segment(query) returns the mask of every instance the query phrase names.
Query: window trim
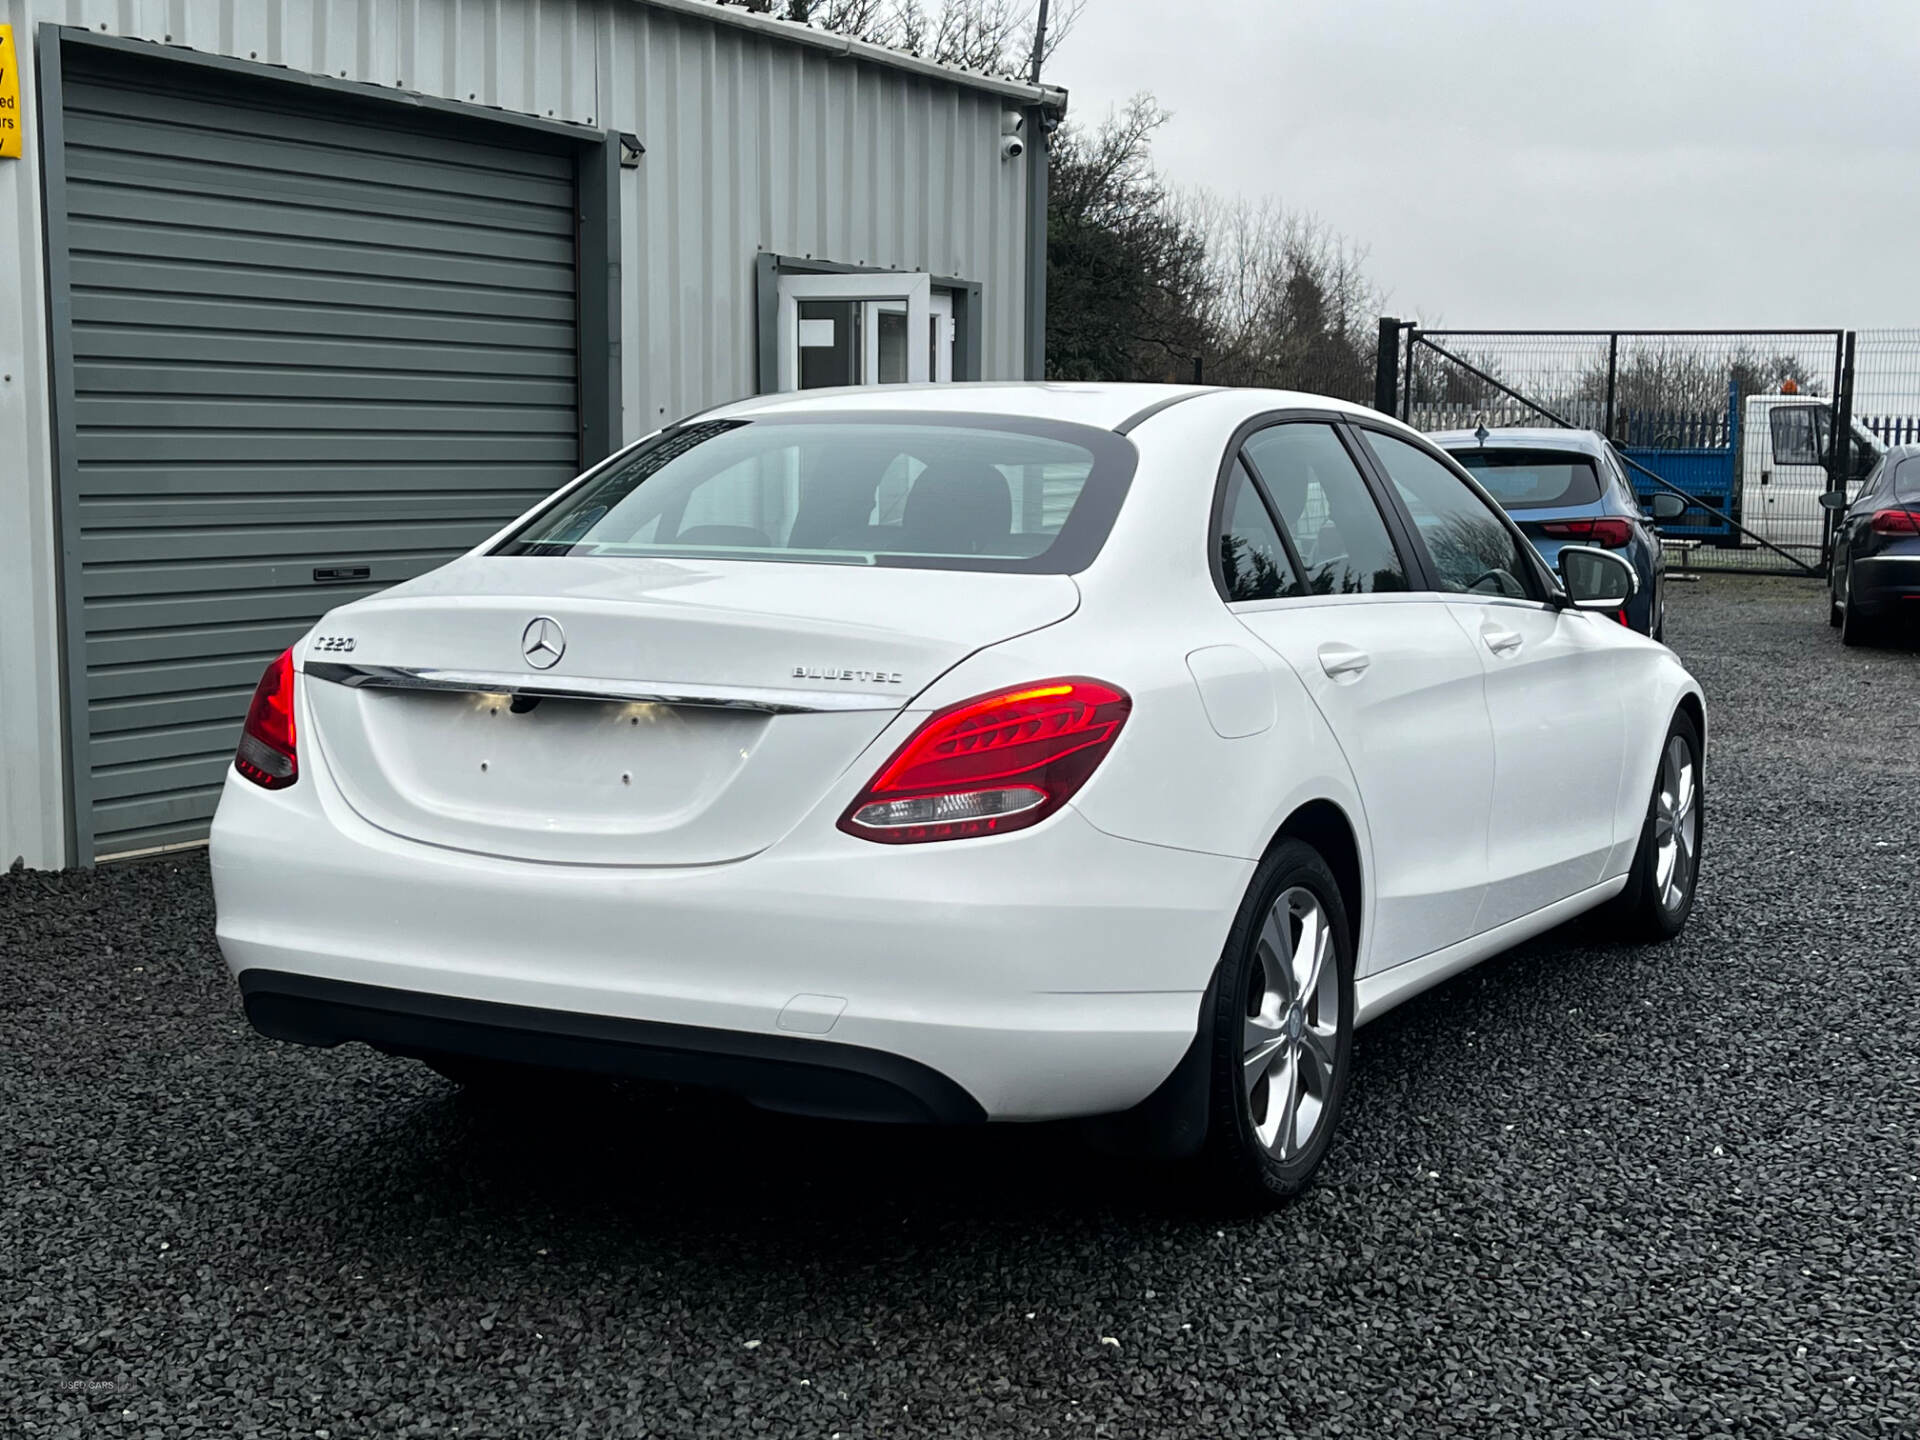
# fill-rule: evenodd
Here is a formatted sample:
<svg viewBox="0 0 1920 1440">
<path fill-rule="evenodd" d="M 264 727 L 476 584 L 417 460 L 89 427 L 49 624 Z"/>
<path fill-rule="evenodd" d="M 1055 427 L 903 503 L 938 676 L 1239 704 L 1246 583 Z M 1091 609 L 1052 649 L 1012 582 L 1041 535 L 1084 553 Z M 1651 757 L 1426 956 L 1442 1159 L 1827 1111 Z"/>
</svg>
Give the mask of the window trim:
<svg viewBox="0 0 1920 1440">
<path fill-rule="evenodd" d="M 1418 581 L 1424 577 L 1419 557 L 1410 551 L 1399 513 L 1382 501 L 1378 479 L 1345 426 L 1350 417 L 1343 411 L 1304 407 L 1263 412 L 1242 422 L 1234 429 L 1217 470 L 1207 538 L 1207 562 L 1216 592 L 1227 605 L 1273 604 L 1288 601 L 1299 603 L 1331 603 L 1369 598 L 1372 592 L 1350 595 L 1321 594 L 1310 591 L 1302 596 L 1282 596 L 1263 601 L 1235 601 L 1228 595 L 1218 558 L 1226 494 L 1235 460 L 1243 460 L 1303 586 L 1307 575 L 1290 532 L 1280 518 L 1256 463 L 1243 453 L 1246 443 L 1260 431 L 1291 423 L 1323 423 L 1333 430 L 1349 457 L 1379 511 L 1392 548 L 1410 584 L 1406 592 L 1381 592 L 1406 596 L 1422 593 Z"/>
<path fill-rule="evenodd" d="M 1280 542 L 1293 584 L 1301 593 L 1237 599 L 1228 594 L 1221 553 L 1226 531 L 1224 525 L 1225 503 L 1234 482 L 1231 478 L 1221 490 L 1219 501 L 1219 528 L 1211 550 L 1216 585 L 1229 604 L 1263 603 L 1272 600 L 1309 598 L 1312 592 L 1306 589 L 1304 564 L 1293 539 L 1281 519 L 1263 478 L 1255 464 L 1242 448 L 1235 452 L 1229 471 L 1236 465 L 1245 472 L 1253 496 Z"/>
<path fill-rule="evenodd" d="M 1546 609 L 1561 610 L 1562 587 L 1533 544 L 1510 515 L 1461 464 L 1417 432 L 1409 433 L 1358 417 L 1349 417 L 1349 422 L 1389 503 L 1410 536 L 1430 590 L 1451 599 L 1470 599 L 1532 605 Z M 1395 488 L 1385 465 L 1366 438 L 1369 433 L 1400 440 L 1436 460 L 1482 501 L 1507 531 L 1532 571 L 1534 593 L 1526 598 L 1447 590 L 1441 583 L 1440 575 L 1412 516 Z"/>
</svg>

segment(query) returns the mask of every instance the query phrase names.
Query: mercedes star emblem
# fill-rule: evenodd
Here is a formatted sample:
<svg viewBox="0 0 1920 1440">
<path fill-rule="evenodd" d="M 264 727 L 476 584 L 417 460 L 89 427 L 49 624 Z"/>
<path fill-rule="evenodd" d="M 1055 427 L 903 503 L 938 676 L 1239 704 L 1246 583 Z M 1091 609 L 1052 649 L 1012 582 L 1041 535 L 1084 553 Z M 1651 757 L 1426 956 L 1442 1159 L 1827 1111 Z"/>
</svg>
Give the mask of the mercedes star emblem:
<svg viewBox="0 0 1920 1440">
<path fill-rule="evenodd" d="M 564 632 L 558 622 L 551 617 L 539 616 L 530 621 L 523 633 L 522 642 L 523 657 L 531 667 L 542 670 L 550 668 L 558 662 L 564 653 L 566 642 Z"/>
</svg>

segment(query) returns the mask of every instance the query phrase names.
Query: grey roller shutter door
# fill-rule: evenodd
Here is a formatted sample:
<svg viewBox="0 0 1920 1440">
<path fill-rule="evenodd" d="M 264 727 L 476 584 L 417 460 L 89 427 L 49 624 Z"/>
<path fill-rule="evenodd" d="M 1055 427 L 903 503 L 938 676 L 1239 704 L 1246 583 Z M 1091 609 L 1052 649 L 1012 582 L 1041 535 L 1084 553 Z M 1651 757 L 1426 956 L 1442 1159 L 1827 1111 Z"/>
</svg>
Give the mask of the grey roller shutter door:
<svg viewBox="0 0 1920 1440">
<path fill-rule="evenodd" d="M 264 666 L 329 608 L 443 564 L 577 471 L 575 170 L 572 156 L 518 148 L 392 106 L 349 106 L 287 86 L 223 89 L 158 67 L 70 71 L 65 80 L 64 144 L 76 455 L 61 521 L 70 564 L 79 566 L 85 673 L 86 751 L 73 757 L 76 794 L 100 857 L 204 836 L 253 687 Z"/>
</svg>

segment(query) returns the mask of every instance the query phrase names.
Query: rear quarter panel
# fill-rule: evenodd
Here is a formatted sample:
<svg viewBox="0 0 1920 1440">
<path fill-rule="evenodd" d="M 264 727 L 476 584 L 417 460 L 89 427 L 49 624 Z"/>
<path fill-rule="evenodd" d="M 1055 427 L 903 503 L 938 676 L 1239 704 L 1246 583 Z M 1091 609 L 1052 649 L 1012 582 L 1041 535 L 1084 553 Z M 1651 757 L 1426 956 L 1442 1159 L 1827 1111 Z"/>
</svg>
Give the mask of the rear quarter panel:
<svg viewBox="0 0 1920 1440">
<path fill-rule="evenodd" d="M 1117 632 L 1095 622 L 1084 609 L 1070 621 L 985 649 L 944 676 L 913 704 L 913 711 L 930 711 L 994 689 L 1057 676 L 1084 675 L 1119 685 L 1132 697 L 1133 708 L 1112 753 L 1075 797 L 1072 807 L 1097 828 L 1110 835 L 1151 845 L 1257 861 L 1293 811 L 1313 800 L 1330 800 L 1349 818 L 1361 856 L 1365 900 L 1358 925 L 1363 939 L 1371 933 L 1371 840 L 1351 773 L 1323 718 L 1296 677 L 1220 608 L 1218 627 L 1201 623 L 1133 626 Z M 1197 650 L 1237 649 L 1259 666 L 1270 702 L 1260 731 L 1228 738 L 1218 734 L 1187 657 Z M 1233 915 L 1230 903 L 1219 917 L 1222 940 Z"/>
<path fill-rule="evenodd" d="M 1372 850 L 1366 817 L 1344 757 L 1305 688 L 1289 668 L 1232 616 L 1214 583 L 1208 552 L 1215 486 L 1229 439 L 1241 421 L 1273 405 L 1253 391 L 1208 393 L 1163 411 L 1131 435 L 1141 458 L 1130 493 L 1105 547 L 1089 569 L 1075 577 L 1083 595 L 1079 609 L 1065 621 L 980 651 L 914 701 L 914 710 L 931 709 L 995 688 L 1053 676 L 1082 674 L 1117 684 L 1131 694 L 1135 706 L 1115 750 L 1072 802 L 1088 821 L 1109 834 L 1150 844 L 1258 860 L 1292 812 L 1312 800 L 1330 801 L 1348 818 L 1359 849 L 1363 880 L 1362 961 L 1370 928 Z M 1270 705 L 1243 704 L 1267 723 L 1252 733 L 1208 713 L 1195 672 L 1251 668 L 1262 674 Z M 1222 650 L 1191 669 L 1188 658 L 1199 650 Z M 1232 915 L 1221 915 L 1222 937 Z"/>
</svg>

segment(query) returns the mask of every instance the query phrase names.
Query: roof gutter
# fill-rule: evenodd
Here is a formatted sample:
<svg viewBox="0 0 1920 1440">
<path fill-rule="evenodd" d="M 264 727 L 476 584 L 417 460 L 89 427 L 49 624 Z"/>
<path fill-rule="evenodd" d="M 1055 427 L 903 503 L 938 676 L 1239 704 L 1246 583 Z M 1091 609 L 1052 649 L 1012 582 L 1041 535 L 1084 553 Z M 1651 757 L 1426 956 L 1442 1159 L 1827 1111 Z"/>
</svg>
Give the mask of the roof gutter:
<svg viewBox="0 0 1920 1440">
<path fill-rule="evenodd" d="M 939 64 L 883 46 L 705 0 L 634 0 L 641 5 L 753 33 L 777 42 L 808 47 L 835 55 L 879 65 L 956 86 L 987 92 L 1024 106 L 1038 107 L 1056 116 L 1065 113 L 1068 93 L 1059 87 L 1021 82 Z"/>
</svg>

